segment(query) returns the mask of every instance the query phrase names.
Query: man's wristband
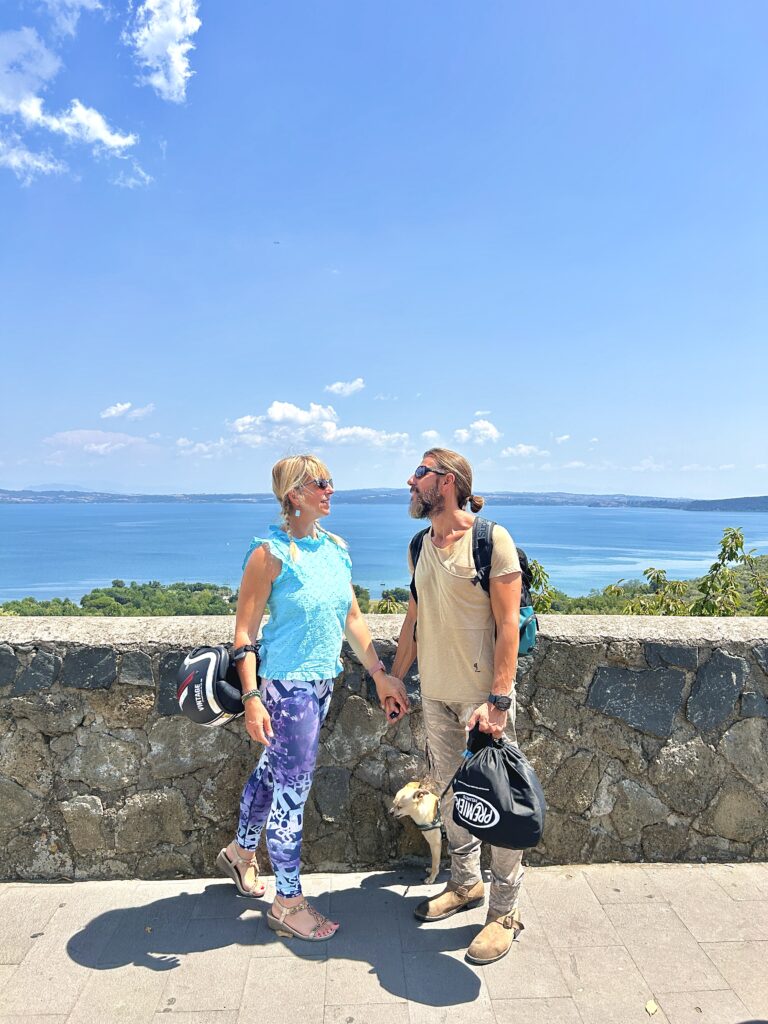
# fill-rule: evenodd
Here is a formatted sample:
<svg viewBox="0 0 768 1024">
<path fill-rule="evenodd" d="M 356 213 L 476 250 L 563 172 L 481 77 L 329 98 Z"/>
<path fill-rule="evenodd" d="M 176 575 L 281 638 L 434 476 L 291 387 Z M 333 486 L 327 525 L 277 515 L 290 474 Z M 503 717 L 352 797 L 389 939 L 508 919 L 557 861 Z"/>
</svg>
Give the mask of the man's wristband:
<svg viewBox="0 0 768 1024">
<path fill-rule="evenodd" d="M 257 698 L 261 700 L 261 695 L 257 688 L 243 693 L 241 699 L 244 706 L 246 701 L 253 698 Z"/>
<path fill-rule="evenodd" d="M 366 670 L 371 677 L 373 677 L 375 673 L 381 670 L 386 672 L 386 668 L 383 662 L 379 658 L 371 667 Z"/>
</svg>

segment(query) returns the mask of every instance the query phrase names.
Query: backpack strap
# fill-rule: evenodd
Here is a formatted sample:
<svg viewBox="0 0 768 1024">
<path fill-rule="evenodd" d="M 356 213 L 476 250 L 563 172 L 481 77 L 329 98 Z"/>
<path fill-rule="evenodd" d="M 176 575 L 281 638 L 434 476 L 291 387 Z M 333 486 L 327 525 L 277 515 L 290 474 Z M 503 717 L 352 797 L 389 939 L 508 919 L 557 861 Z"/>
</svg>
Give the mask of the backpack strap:
<svg viewBox="0 0 768 1024">
<path fill-rule="evenodd" d="M 415 584 L 415 575 L 416 567 L 422 548 L 424 540 L 430 528 L 428 527 L 413 536 L 409 544 L 409 550 L 413 571 L 410 586 L 410 592 L 415 602 L 418 601 L 416 585 Z"/>
<path fill-rule="evenodd" d="M 473 559 L 477 574 L 472 581 L 473 585 L 479 584 L 486 593 L 490 593 L 490 577 L 493 549 L 493 536 L 494 522 L 490 521 L 479 516 L 475 516 L 472 527 L 472 549 Z"/>
</svg>

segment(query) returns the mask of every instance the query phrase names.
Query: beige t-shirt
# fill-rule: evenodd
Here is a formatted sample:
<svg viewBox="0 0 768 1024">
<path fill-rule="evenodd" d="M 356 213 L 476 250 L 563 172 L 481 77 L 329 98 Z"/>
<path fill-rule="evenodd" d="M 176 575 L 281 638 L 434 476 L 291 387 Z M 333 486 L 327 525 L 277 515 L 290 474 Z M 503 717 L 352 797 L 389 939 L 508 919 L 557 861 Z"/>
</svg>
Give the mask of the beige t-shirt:
<svg viewBox="0 0 768 1024">
<path fill-rule="evenodd" d="M 417 652 L 422 695 L 444 701 L 470 701 L 487 696 L 492 686 L 494 667 L 495 626 L 489 596 L 479 584 L 473 585 L 471 581 L 476 575 L 472 552 L 472 528 L 447 548 L 437 548 L 427 533 L 417 563 L 415 580 L 418 595 Z M 515 545 L 507 530 L 496 523 L 493 532 L 493 549 L 490 578 L 521 572 Z"/>
</svg>

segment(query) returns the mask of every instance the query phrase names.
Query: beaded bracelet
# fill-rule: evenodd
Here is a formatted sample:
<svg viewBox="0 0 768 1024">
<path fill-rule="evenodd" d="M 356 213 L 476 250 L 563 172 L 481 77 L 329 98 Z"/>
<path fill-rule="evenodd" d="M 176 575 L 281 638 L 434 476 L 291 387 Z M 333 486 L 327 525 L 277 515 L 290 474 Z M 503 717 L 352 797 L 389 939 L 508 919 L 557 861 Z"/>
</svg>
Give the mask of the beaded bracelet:
<svg viewBox="0 0 768 1024">
<path fill-rule="evenodd" d="M 243 693 L 241 698 L 243 705 L 248 700 L 252 698 L 257 698 L 260 700 L 262 699 L 260 692 L 256 689 Z"/>
</svg>

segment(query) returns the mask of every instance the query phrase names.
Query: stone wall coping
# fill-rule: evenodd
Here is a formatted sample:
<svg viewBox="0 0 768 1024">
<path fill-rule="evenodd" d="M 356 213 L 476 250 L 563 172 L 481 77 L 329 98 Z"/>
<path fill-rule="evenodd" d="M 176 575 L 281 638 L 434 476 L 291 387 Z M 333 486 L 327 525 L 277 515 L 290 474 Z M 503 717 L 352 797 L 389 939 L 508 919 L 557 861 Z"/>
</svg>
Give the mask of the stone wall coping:
<svg viewBox="0 0 768 1024">
<path fill-rule="evenodd" d="M 0 617 L 0 642 L 17 646 L 60 643 L 97 647 L 107 646 L 130 649 L 152 645 L 188 648 L 203 644 L 216 644 L 231 641 L 234 625 L 233 616 L 122 617 Z M 591 642 L 620 641 L 658 641 L 683 644 L 734 642 L 745 643 L 768 642 L 768 617 L 700 618 L 690 617 L 540 615 L 540 637 L 551 640 Z M 404 615 L 366 615 L 374 640 L 397 640 Z"/>
</svg>

